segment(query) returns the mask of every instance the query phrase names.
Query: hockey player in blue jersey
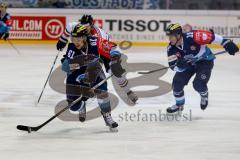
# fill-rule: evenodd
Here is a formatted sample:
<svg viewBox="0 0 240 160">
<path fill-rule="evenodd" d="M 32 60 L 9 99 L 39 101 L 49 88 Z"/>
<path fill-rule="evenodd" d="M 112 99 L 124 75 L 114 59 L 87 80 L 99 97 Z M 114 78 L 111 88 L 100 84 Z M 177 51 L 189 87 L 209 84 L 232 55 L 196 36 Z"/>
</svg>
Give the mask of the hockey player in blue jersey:
<svg viewBox="0 0 240 160">
<path fill-rule="evenodd" d="M 11 28 L 11 21 L 10 16 L 7 12 L 7 5 L 4 3 L 0 3 L 0 39 L 2 39 L 7 40 L 9 37 L 9 32 Z"/>
<path fill-rule="evenodd" d="M 117 121 L 116 123 L 111 116 L 111 106 L 109 96 L 107 90 L 107 82 L 106 82 L 93 91 L 88 89 L 105 79 L 105 75 L 100 64 L 100 59 L 104 64 L 109 63 L 110 68 L 106 67 L 106 69 L 110 69 L 113 75 L 113 76 L 120 77 L 124 78 L 124 88 L 127 89 L 126 96 L 135 104 L 138 98 L 129 87 L 127 90 L 128 84 L 127 86 L 128 80 L 121 75 L 124 75 L 125 71 L 121 66 L 121 53 L 115 50 L 116 44 L 110 41 L 102 39 L 102 37 L 92 36 L 88 34 L 86 27 L 78 23 L 71 32 L 71 43 L 69 43 L 67 51 L 62 60 L 62 67 L 63 71 L 67 72 L 66 88 L 67 98 L 69 105 L 78 98 L 80 93 L 83 97 L 81 101 L 71 107 L 70 110 L 79 112 L 79 121 L 84 122 L 86 118 L 86 106 L 85 102 L 94 95 L 96 95 L 99 106 L 104 119 L 106 124 L 111 129 L 118 127 Z M 100 54 L 104 52 L 107 54 Z"/>
<path fill-rule="evenodd" d="M 208 105 L 208 89 L 207 84 L 211 76 L 211 73 L 214 65 L 214 61 L 215 57 L 212 52 L 208 47 L 207 44 L 218 44 L 222 45 L 225 50 L 231 55 L 236 55 L 234 54 L 240 50 L 235 43 L 231 40 L 225 38 L 221 36 L 209 31 L 197 30 L 193 30 L 189 32 L 183 33 L 182 28 L 179 24 L 172 24 L 167 27 L 166 33 L 169 38 L 170 43 L 167 50 L 169 66 L 170 66 L 172 70 L 176 71 L 172 84 L 173 90 L 173 94 L 175 98 L 176 102 L 172 107 L 167 108 L 167 112 L 170 113 L 178 112 L 183 110 L 185 102 L 184 91 L 184 86 L 188 84 L 189 80 L 195 75 L 193 82 L 193 87 L 200 95 L 201 99 L 200 106 L 202 110 L 205 110 Z"/>
</svg>

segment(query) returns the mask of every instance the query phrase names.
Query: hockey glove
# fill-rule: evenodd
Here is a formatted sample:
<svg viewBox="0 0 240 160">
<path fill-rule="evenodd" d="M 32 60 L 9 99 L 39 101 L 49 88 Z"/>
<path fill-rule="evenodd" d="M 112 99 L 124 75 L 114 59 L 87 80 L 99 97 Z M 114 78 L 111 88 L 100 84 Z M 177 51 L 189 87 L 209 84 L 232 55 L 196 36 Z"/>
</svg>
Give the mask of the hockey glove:
<svg viewBox="0 0 240 160">
<path fill-rule="evenodd" d="M 61 63 L 63 64 L 66 58 L 66 55 L 63 55 L 63 58 L 61 58 Z"/>
<path fill-rule="evenodd" d="M 231 40 L 229 39 L 224 39 L 222 43 L 222 45 L 227 52 L 231 55 L 235 55 L 235 52 L 236 54 L 239 50 L 238 46 Z"/>
<path fill-rule="evenodd" d="M 63 42 L 59 40 L 56 46 L 57 50 L 62 51 L 65 47 L 67 43 Z"/>
<path fill-rule="evenodd" d="M 183 69 L 188 67 L 189 65 L 187 61 L 183 59 L 179 59 L 176 64 L 177 67 Z"/>
</svg>

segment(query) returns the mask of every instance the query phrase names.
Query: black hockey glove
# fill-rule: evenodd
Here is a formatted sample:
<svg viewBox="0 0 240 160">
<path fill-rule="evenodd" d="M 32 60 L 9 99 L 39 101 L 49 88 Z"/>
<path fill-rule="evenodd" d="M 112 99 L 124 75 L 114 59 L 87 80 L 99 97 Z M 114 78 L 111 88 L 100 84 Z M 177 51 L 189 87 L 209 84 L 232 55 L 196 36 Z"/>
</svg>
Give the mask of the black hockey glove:
<svg viewBox="0 0 240 160">
<path fill-rule="evenodd" d="M 56 46 L 57 50 L 62 51 L 65 47 L 67 43 L 63 42 L 59 40 Z"/>
<path fill-rule="evenodd" d="M 177 67 L 183 69 L 188 67 L 189 65 L 187 61 L 183 59 L 179 59 L 176 64 Z"/>
<path fill-rule="evenodd" d="M 61 63 L 63 63 L 66 58 L 66 55 L 63 55 L 63 58 L 61 58 Z"/>
<path fill-rule="evenodd" d="M 9 33 L 6 33 L 3 35 L 3 39 L 6 41 L 9 37 Z"/>
<path fill-rule="evenodd" d="M 236 54 L 239 50 L 238 46 L 231 40 L 229 39 L 224 39 L 222 43 L 222 45 L 227 52 L 231 55 L 235 55 L 235 52 Z"/>
</svg>

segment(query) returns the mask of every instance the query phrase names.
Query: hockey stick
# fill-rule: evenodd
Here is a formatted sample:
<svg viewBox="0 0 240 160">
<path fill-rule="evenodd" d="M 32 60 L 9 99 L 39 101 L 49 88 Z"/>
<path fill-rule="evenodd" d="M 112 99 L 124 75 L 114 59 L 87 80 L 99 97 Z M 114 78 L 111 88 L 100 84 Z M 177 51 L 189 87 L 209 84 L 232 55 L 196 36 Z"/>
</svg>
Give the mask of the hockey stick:
<svg viewBox="0 0 240 160">
<path fill-rule="evenodd" d="M 17 53 L 19 55 L 21 55 L 20 50 L 19 52 L 18 48 L 16 48 L 10 40 L 7 40 L 8 42 L 11 46 Z"/>
<path fill-rule="evenodd" d="M 137 73 L 139 74 L 148 74 L 163 70 L 168 69 L 172 67 L 175 67 L 176 65 L 175 63 L 174 65 L 170 65 L 172 66 L 162 68 L 149 71 L 141 71 Z M 222 52 L 218 52 L 213 55 L 215 56 L 221 54 L 223 54 L 227 52 L 225 51 L 220 51 Z"/>
<path fill-rule="evenodd" d="M 40 125 L 35 127 L 33 127 L 22 125 L 18 125 L 17 128 L 18 130 L 27 131 L 29 133 L 31 133 L 31 131 L 35 131 L 35 132 L 37 131 L 46 125 L 61 114 L 70 108 L 77 103 L 82 99 L 82 94 L 79 98 L 74 101 L 69 105 L 61 110 L 49 119 Z M 90 89 L 94 90 L 96 89 L 104 83 L 110 78 L 112 77 L 112 74 L 110 75 L 100 82 Z"/>
<path fill-rule="evenodd" d="M 240 38 L 240 36 L 224 36 L 224 38 Z"/>
<path fill-rule="evenodd" d="M 60 51 L 59 50 L 55 58 L 52 66 L 49 73 L 44 85 L 41 92 L 37 101 L 37 102 L 36 106 L 40 101 L 42 96 L 48 81 L 52 72 L 56 62 L 56 59 L 57 61 L 59 54 L 62 52 Z"/>
</svg>

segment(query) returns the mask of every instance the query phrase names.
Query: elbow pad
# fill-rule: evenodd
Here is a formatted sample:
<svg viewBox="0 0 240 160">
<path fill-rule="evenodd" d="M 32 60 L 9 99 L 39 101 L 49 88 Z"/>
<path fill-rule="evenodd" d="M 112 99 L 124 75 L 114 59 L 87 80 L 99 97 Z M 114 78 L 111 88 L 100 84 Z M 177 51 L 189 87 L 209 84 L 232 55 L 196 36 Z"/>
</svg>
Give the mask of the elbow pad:
<svg viewBox="0 0 240 160">
<path fill-rule="evenodd" d="M 123 73 L 127 72 L 126 71 L 126 70 L 122 68 L 121 61 L 121 53 L 119 51 L 115 50 L 114 50 L 110 52 L 111 59 L 110 66 L 112 72 L 114 76 L 119 77 L 121 77 Z"/>
</svg>

